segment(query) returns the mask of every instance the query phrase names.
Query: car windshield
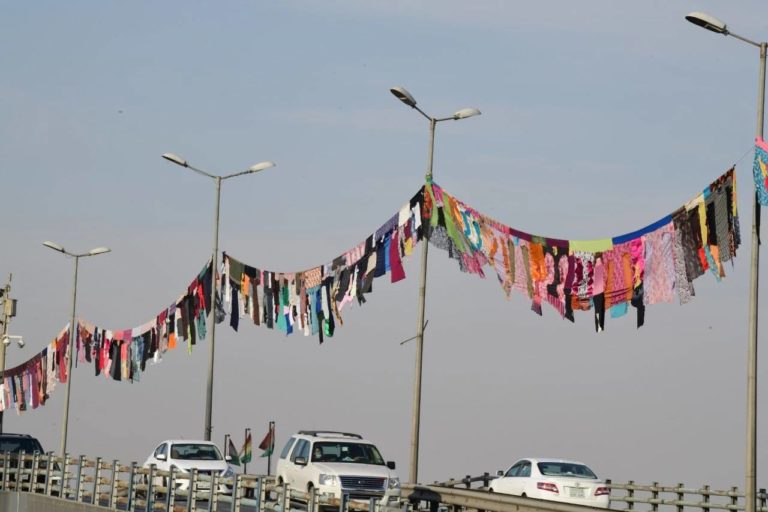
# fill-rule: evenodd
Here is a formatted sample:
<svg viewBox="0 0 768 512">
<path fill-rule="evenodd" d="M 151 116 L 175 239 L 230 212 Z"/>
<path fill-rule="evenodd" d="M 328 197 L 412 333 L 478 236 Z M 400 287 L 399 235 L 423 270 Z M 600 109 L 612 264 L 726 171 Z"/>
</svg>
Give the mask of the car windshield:
<svg viewBox="0 0 768 512">
<path fill-rule="evenodd" d="M 36 439 L 27 437 L 17 438 L 9 438 L 0 436 L 0 452 L 7 452 L 16 453 L 23 452 L 31 454 L 35 452 L 44 452 L 40 444 Z"/>
<path fill-rule="evenodd" d="M 173 444 L 171 448 L 171 458 L 179 460 L 222 460 L 222 457 L 216 445 L 192 443 L 180 443 L 178 444 Z"/>
<path fill-rule="evenodd" d="M 313 447 L 311 460 L 314 462 L 338 462 L 381 465 L 385 464 L 383 459 L 376 447 L 371 444 L 348 442 L 316 442 Z"/>
<path fill-rule="evenodd" d="M 545 476 L 565 476 L 572 477 L 596 479 L 597 477 L 588 467 L 582 464 L 563 462 L 538 462 L 538 468 L 541 474 Z"/>
</svg>

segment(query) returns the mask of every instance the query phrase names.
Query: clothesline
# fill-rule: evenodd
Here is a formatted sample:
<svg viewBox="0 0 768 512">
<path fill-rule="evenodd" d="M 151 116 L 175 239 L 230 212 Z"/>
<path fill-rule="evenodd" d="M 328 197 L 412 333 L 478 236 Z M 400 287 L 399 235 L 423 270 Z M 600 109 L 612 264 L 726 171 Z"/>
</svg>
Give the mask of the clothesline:
<svg viewBox="0 0 768 512">
<path fill-rule="evenodd" d="M 188 352 L 206 336 L 211 309 L 218 324 L 226 318 L 225 307 L 230 311 L 230 325 L 237 332 L 241 318 L 289 334 L 297 331 L 318 336 L 321 343 L 343 324 L 341 313 L 349 303 L 365 304 L 375 279 L 387 276 L 392 284 L 406 278 L 403 263 L 424 238 L 456 260 L 461 271 L 485 277 L 487 267 L 492 268 L 507 298 L 514 290 L 530 298 L 532 310 L 541 315 L 543 302 L 549 304 L 564 318 L 574 322 L 574 311 L 593 310 L 596 331 L 603 331 L 606 313 L 615 318 L 626 314 L 630 305 L 637 311 L 637 326 L 643 325 L 646 306 L 678 299 L 682 305 L 694 297 L 693 281 L 708 271 L 718 280 L 726 276 L 723 263 L 733 259 L 740 244 L 735 174 L 731 168 L 680 208 L 639 230 L 600 240 L 566 240 L 534 235 L 514 228 L 486 216 L 433 183 L 427 183 L 391 217 L 363 241 L 327 263 L 294 273 L 264 270 L 223 253 L 221 273 L 214 276 L 210 260 L 176 301 L 138 328 L 111 330 L 81 319 L 76 322 L 75 359 L 79 365 L 93 364 L 94 374 L 121 381 L 138 381 L 148 362 L 160 362 L 164 354 L 186 342 Z M 15 408 L 19 413 L 45 404 L 57 382 L 67 382 L 68 327 L 39 354 L 0 375 L 0 411 Z M 214 284 L 218 293 L 215 309 L 209 304 Z"/>
</svg>

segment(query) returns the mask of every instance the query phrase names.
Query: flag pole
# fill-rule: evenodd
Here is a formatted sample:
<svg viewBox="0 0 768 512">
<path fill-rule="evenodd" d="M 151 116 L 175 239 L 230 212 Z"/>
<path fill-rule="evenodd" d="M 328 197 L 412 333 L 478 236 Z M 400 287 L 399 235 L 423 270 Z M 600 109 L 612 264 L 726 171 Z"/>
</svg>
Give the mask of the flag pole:
<svg viewBox="0 0 768 512">
<path fill-rule="evenodd" d="M 267 470 L 267 476 L 271 476 L 271 464 L 272 452 L 274 451 L 275 437 L 275 424 L 274 420 L 269 422 L 270 442 Z"/>
<path fill-rule="evenodd" d="M 242 456 L 244 457 L 243 462 L 243 473 L 247 475 L 247 466 L 248 460 L 246 452 L 247 452 L 247 447 L 246 445 L 248 438 L 249 433 L 251 429 L 249 428 L 245 428 L 244 439 L 244 443 L 243 447 L 244 447 Z"/>
</svg>

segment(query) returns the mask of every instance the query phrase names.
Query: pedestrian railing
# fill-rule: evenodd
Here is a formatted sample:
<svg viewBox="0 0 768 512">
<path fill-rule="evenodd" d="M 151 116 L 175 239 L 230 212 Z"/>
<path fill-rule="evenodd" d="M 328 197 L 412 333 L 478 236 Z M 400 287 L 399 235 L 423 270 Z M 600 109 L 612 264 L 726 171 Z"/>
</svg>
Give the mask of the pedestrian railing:
<svg viewBox="0 0 768 512">
<path fill-rule="evenodd" d="M 615 483 L 608 479 L 606 483 L 610 490 L 610 501 L 609 508 L 615 510 L 627 510 L 641 512 L 683 512 L 697 510 L 702 512 L 731 511 L 744 511 L 745 494 L 736 487 L 725 490 L 716 490 L 707 485 L 699 487 L 686 487 L 683 483 L 672 486 L 665 486 L 655 482 L 649 485 L 636 484 L 633 480 L 623 484 Z M 462 486 L 467 489 L 486 490 L 490 481 L 495 477 L 486 472 L 479 476 L 451 479 L 442 483 L 435 482 L 432 487 L 447 487 L 456 488 Z M 757 494 L 756 512 L 768 512 L 768 493 L 762 487 Z"/>
<path fill-rule="evenodd" d="M 182 472 L 175 468 L 168 471 L 159 470 L 154 466 L 145 469 L 134 462 L 127 466 L 117 460 L 89 459 L 85 457 L 59 457 L 52 454 L 0 453 L 0 491 L 15 491 L 44 495 L 72 502 L 97 505 L 106 509 L 148 512 L 160 511 L 187 512 L 205 510 L 210 512 L 252 510 L 259 512 L 294 512 L 298 508 L 307 512 L 335 509 L 341 512 L 392 512 L 396 511 L 464 512 L 470 509 L 491 512 L 582 512 L 586 507 L 486 492 L 492 478 L 488 473 L 475 477 L 469 476 L 427 486 L 404 484 L 399 493 L 365 501 L 351 500 L 345 495 L 340 499 L 316 491 L 304 492 L 279 483 L 271 476 L 238 474 L 231 478 L 196 471 Z M 663 486 L 655 482 L 650 485 L 640 485 L 633 482 L 619 484 L 608 481 L 611 509 L 644 512 L 711 512 L 744 510 L 744 494 L 735 487 L 724 491 L 714 490 L 709 487 Z M 759 489 L 757 512 L 768 512 L 766 490 Z"/>
<path fill-rule="evenodd" d="M 681 483 L 674 486 L 667 486 L 654 482 L 649 485 L 640 485 L 632 481 L 622 484 L 614 483 L 607 479 L 607 484 L 610 489 L 611 508 L 621 510 L 636 510 L 640 512 L 650 511 L 654 512 L 662 510 L 670 512 L 674 509 L 678 512 L 683 512 L 687 509 L 696 509 L 706 512 L 723 510 L 736 511 L 744 510 L 745 494 L 736 487 L 732 487 L 728 490 L 715 490 L 706 485 L 699 487 L 688 487 Z M 768 512 L 768 495 L 765 488 L 760 488 L 757 494 L 757 504 L 756 511 L 761 512 Z"/>
<path fill-rule="evenodd" d="M 310 493 L 299 491 L 277 483 L 273 476 L 238 474 L 231 478 L 225 478 L 217 474 L 201 474 L 197 469 L 189 472 L 159 470 L 154 466 L 143 468 L 134 463 L 125 465 L 116 460 L 88 459 L 84 457 L 59 457 L 52 454 L 14 454 L 6 452 L 0 454 L 0 491 L 17 491 L 54 497 L 68 501 L 101 506 L 106 509 L 132 511 L 218 511 L 239 512 L 245 508 L 261 512 L 291 512 L 298 503 L 305 512 L 318 512 L 322 509 L 335 509 L 341 512 L 358 511 L 382 512 L 381 504 L 375 498 L 367 502 L 353 501 L 346 496 L 341 499 L 318 493 L 316 489 Z"/>
</svg>

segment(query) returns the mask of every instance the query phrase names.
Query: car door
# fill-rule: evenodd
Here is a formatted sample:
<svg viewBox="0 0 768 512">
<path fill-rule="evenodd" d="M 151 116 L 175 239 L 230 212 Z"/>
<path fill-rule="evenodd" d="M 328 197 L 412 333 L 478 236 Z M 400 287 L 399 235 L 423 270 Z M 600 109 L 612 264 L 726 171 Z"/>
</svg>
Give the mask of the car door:
<svg viewBox="0 0 768 512">
<path fill-rule="evenodd" d="M 292 488 L 299 490 L 305 490 L 310 479 L 309 472 L 309 464 L 302 465 L 296 464 L 296 459 L 301 458 L 308 462 L 309 460 L 309 452 L 310 444 L 308 440 L 304 439 L 298 439 L 290 456 L 288 465 L 289 469 L 286 480 Z"/>
<path fill-rule="evenodd" d="M 168 443 L 161 443 L 156 449 L 153 453 L 151 463 L 156 465 L 157 469 L 164 470 L 168 470 L 170 466 L 168 459 Z"/>
<path fill-rule="evenodd" d="M 531 477 L 531 461 L 524 460 L 520 462 L 520 467 L 516 476 L 513 480 L 514 484 L 514 489 L 511 494 L 520 495 L 525 494 L 528 496 L 532 495 L 530 488 L 532 484 L 535 490 L 536 484 Z"/>
<path fill-rule="evenodd" d="M 515 486 L 515 481 L 519 470 L 521 466 L 521 462 L 517 462 L 510 467 L 504 475 L 496 480 L 492 486 L 495 492 L 499 492 L 513 494 L 512 490 Z"/>
</svg>

